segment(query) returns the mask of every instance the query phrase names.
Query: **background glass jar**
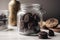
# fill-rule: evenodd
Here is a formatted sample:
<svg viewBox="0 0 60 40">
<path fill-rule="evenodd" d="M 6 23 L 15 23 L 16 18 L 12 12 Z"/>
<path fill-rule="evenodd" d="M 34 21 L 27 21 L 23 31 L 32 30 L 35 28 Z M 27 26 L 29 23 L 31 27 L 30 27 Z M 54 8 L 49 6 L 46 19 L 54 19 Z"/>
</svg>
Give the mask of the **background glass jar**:
<svg viewBox="0 0 60 40">
<path fill-rule="evenodd" d="M 38 4 L 21 4 L 21 10 L 18 12 L 17 17 L 17 23 L 18 29 L 20 34 L 34 34 L 40 32 L 40 26 L 39 28 L 38 22 L 40 22 L 40 16 L 41 14 L 40 9 L 40 5 Z"/>
<path fill-rule="evenodd" d="M 0 30 L 4 30 L 8 28 L 7 25 L 8 27 L 8 15 L 7 17 L 8 13 L 8 10 L 0 10 Z"/>
</svg>

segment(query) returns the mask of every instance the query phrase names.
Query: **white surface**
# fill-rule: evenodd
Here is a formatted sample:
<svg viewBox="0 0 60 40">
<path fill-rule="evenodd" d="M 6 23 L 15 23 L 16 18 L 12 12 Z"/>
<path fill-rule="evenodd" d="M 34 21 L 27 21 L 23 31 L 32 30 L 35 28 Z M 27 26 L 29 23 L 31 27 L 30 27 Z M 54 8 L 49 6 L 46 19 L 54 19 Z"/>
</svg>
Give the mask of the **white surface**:
<svg viewBox="0 0 60 40">
<path fill-rule="evenodd" d="M 27 36 L 21 35 L 16 31 L 18 30 L 13 30 L 15 31 L 0 31 L 0 40 L 60 40 L 60 33 L 54 33 L 57 35 L 54 37 L 49 37 L 52 39 L 39 39 L 38 36 Z"/>
</svg>

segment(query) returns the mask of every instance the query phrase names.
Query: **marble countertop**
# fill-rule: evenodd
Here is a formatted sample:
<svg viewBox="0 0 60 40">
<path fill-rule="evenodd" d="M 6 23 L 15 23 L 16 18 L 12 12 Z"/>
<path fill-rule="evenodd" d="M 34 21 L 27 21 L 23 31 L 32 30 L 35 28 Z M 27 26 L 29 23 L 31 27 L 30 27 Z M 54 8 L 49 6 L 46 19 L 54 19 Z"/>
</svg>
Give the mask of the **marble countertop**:
<svg viewBox="0 0 60 40">
<path fill-rule="evenodd" d="M 28 36 L 20 35 L 17 30 L 17 29 L 12 30 L 14 31 L 9 31 L 3 30 L 5 31 L 0 31 L 0 40 L 60 40 L 60 33 L 55 33 L 56 36 L 52 37 L 49 37 L 52 39 L 39 39 L 38 36 Z"/>
</svg>

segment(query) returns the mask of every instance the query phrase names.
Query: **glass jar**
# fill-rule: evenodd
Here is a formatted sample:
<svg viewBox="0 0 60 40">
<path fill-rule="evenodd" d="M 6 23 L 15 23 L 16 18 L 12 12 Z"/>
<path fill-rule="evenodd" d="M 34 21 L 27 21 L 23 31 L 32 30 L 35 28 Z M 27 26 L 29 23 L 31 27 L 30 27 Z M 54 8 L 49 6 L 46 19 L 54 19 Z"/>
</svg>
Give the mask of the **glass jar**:
<svg viewBox="0 0 60 40">
<path fill-rule="evenodd" d="M 21 4 L 21 10 L 18 12 L 17 17 L 17 23 L 18 29 L 20 34 L 30 34 L 28 35 L 33 34 L 35 34 L 39 32 L 40 32 L 40 28 L 38 22 L 40 22 L 40 14 L 41 16 L 40 8 L 40 4 Z"/>
<path fill-rule="evenodd" d="M 8 19 L 7 14 L 8 14 L 8 10 L 0 10 L 0 29 L 1 31 L 7 29 L 8 24 L 8 20 L 7 22 Z"/>
</svg>

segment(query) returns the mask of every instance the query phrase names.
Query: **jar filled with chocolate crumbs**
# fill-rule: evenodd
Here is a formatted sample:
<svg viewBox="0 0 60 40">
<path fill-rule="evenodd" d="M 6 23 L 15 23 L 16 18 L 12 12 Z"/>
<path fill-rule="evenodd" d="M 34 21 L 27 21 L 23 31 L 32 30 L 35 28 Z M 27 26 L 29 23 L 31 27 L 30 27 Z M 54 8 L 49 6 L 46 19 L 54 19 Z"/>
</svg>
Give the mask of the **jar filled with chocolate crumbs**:
<svg viewBox="0 0 60 40">
<path fill-rule="evenodd" d="M 17 24 L 20 35 L 21 34 L 29 35 L 34 34 L 38 34 L 36 33 L 40 32 L 40 28 L 38 22 L 40 22 L 40 13 L 41 15 L 40 8 L 40 4 L 21 4 L 21 10 L 18 12 L 17 17 Z"/>
</svg>

